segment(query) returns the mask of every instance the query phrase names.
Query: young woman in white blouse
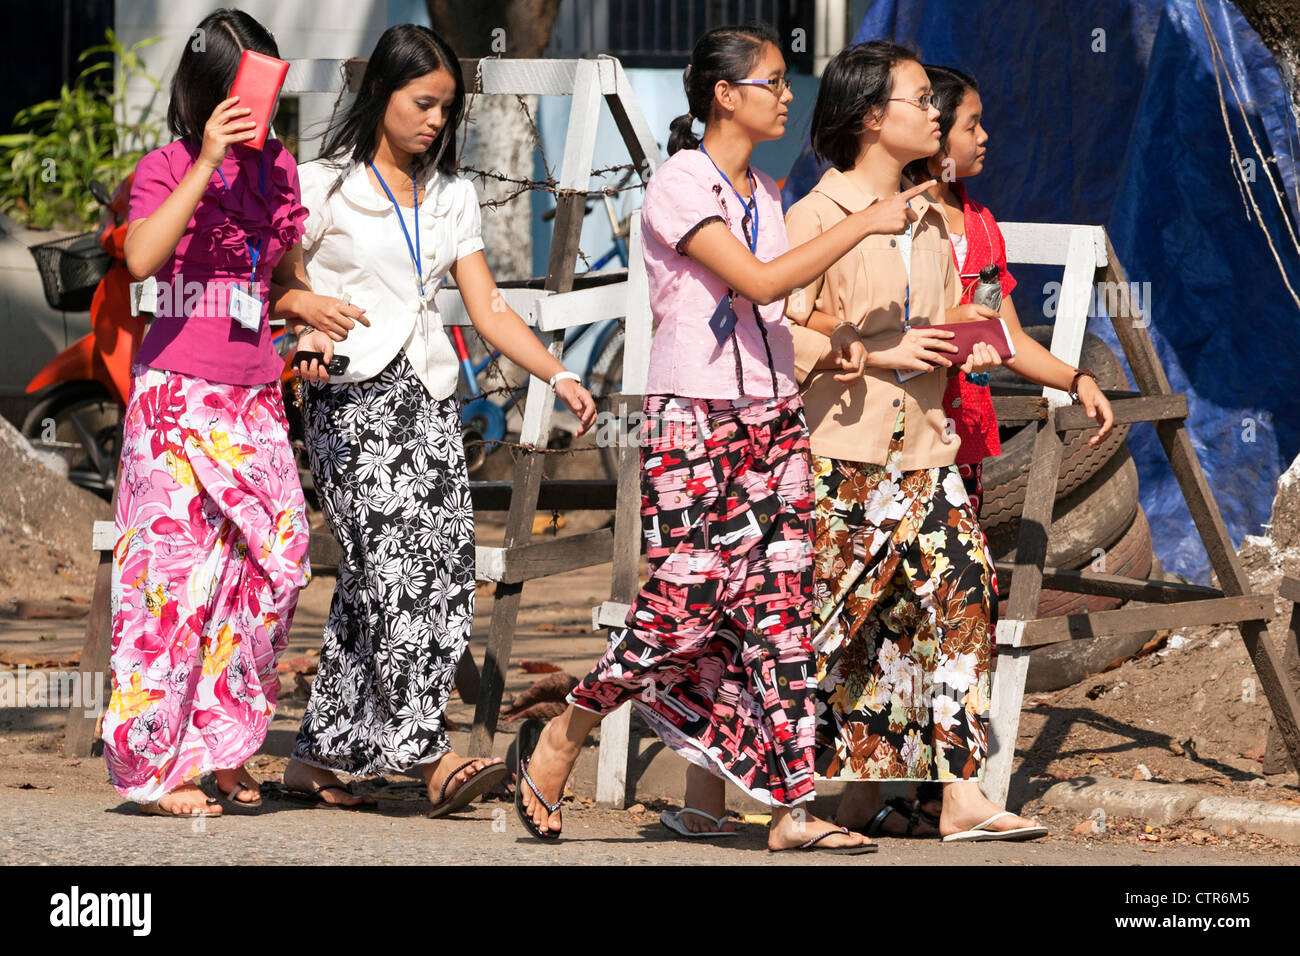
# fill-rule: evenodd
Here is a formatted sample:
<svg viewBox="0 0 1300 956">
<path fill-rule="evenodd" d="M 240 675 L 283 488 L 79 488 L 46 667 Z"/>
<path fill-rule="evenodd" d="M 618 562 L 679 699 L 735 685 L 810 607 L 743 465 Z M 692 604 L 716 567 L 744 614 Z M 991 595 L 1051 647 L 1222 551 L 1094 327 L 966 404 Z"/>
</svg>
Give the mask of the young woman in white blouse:
<svg viewBox="0 0 1300 956">
<path fill-rule="evenodd" d="M 300 166 L 303 200 L 310 213 L 293 282 L 275 304 L 301 334 L 298 349 L 349 357 L 347 371 L 330 377 L 320 362 L 301 363 L 304 420 L 313 473 L 325 516 L 343 552 L 310 700 L 284 780 L 286 787 L 332 807 L 367 803 L 344 787 L 335 772 L 357 776 L 421 770 L 436 817 L 463 807 L 505 776 L 500 759 L 455 755 L 446 736 L 444 712 L 474 619 L 474 528 L 456 388 L 459 365 L 432 301 L 444 274 L 452 274 L 476 329 L 511 360 L 552 385 L 586 430 L 595 417 L 593 400 L 499 297 L 483 251 L 477 200 L 471 183 L 455 175 L 455 131 L 463 112 L 464 90 L 460 64 L 446 42 L 426 27 L 399 24 L 384 32 L 369 60 L 359 94 L 346 115 L 328 134 L 321 159 Z"/>
</svg>

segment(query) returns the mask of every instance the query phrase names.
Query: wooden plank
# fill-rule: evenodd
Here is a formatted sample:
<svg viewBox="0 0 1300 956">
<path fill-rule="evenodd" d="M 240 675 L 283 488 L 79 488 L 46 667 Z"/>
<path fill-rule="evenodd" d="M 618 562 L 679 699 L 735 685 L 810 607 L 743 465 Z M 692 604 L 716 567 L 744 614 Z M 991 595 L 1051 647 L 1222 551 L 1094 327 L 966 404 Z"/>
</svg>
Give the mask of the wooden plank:
<svg viewBox="0 0 1300 956">
<path fill-rule="evenodd" d="M 1058 312 L 1054 323 L 1050 352 L 1069 366 L 1077 368 L 1081 354 L 1088 317 L 1094 298 L 1096 269 L 1095 234 L 1091 229 L 1081 228 L 1073 232 L 1068 241 L 1064 273 L 1058 300 Z M 1051 388 L 1044 388 L 1043 394 L 1050 404 L 1057 406 L 1067 405 L 1071 402 L 1067 392 Z"/>
<path fill-rule="evenodd" d="M 116 546 L 117 536 L 115 520 L 101 520 L 93 522 L 92 531 L 92 549 L 96 551 L 113 551 Z"/>
<path fill-rule="evenodd" d="M 618 461 L 618 504 L 615 517 L 613 563 L 611 579 L 611 601 L 624 605 L 632 603 L 639 586 L 639 566 L 641 553 L 640 496 L 639 478 L 640 464 L 639 448 L 624 434 L 619 448 Z M 631 743 L 630 728 L 631 706 L 625 704 L 602 720 L 597 773 L 596 803 L 622 808 L 627 798 L 627 770 Z M 641 396 L 622 394 L 616 404 L 617 419 L 625 429 L 632 412 L 642 407 Z M 624 349 L 624 371 L 626 376 L 630 364 L 647 362 L 647 354 Z M 621 627 L 626 615 L 612 626 Z"/>
<path fill-rule="evenodd" d="M 622 282 L 558 294 L 539 299 L 534 305 L 535 326 L 541 331 L 563 330 L 572 326 L 592 324 L 625 316 L 628 300 L 628 283 Z"/>
<path fill-rule="evenodd" d="M 1067 261 L 1070 238 L 1079 230 L 1086 230 L 1092 239 L 1094 268 L 1104 267 L 1107 262 L 1108 248 L 1102 228 L 1097 226 L 1082 226 L 1071 224 L 1003 222 L 999 225 L 1005 240 L 1008 261 L 1015 263 L 1065 266 Z"/>
<path fill-rule="evenodd" d="M 1166 604 L 1223 597 L 1223 592 L 1217 589 L 1195 585 L 1157 580 L 1136 579 L 1087 571 L 1071 570 L 1044 567 L 1042 581 L 1043 587 L 1071 593 L 1120 598 L 1124 600 Z M 1000 561 L 996 566 L 999 583 L 1013 579 L 1014 565 Z"/>
<path fill-rule="evenodd" d="M 482 88 L 484 93 L 519 95 L 535 94 L 546 95 L 573 95 L 577 98 L 584 65 L 591 65 L 598 93 L 607 95 L 616 92 L 616 61 L 611 58 L 583 59 L 483 58 L 482 63 Z M 597 113 L 592 113 L 592 124 L 596 123 Z"/>
<path fill-rule="evenodd" d="M 97 697 L 107 706 L 110 683 L 109 675 L 111 648 L 111 581 L 113 562 L 112 549 L 100 551 L 95 577 L 91 604 L 79 664 L 78 680 L 81 691 L 65 714 L 64 757 L 90 757 L 94 755 L 99 715 L 93 712 L 88 713 L 83 702 L 89 698 L 86 688 L 98 685 L 101 692 Z"/>
<path fill-rule="evenodd" d="M 1176 421 L 1186 419 L 1189 413 L 1185 394 L 1180 393 L 1171 395 L 1155 395 L 1124 399 L 1111 402 L 1116 425 L 1172 420 Z M 1096 427 L 1096 421 L 1088 416 L 1085 408 L 1080 405 L 1071 405 L 1058 410 L 1057 427 L 1061 431 Z"/>
<path fill-rule="evenodd" d="M 569 292 L 573 287 L 578 249 L 598 125 L 601 90 L 598 63 L 586 59 L 577 64 L 559 185 L 565 192 L 559 197 L 545 285 L 547 293 Z M 472 754 L 491 753 L 522 591 L 522 582 L 501 581 L 497 585 L 470 745 Z M 530 540 L 545 456 L 526 453 L 520 456 L 515 469 L 514 490 L 503 544 L 506 549 L 524 547 Z M 535 377 L 531 380 L 521 439 L 525 446 L 545 448 L 554 402 L 554 392 Z M 563 334 L 544 331 L 540 339 L 557 358 L 563 357 Z"/>
<path fill-rule="evenodd" d="M 1296 603 L 1300 603 L 1300 579 L 1289 576 L 1284 576 L 1279 583 L 1278 590 L 1279 595 L 1284 599 Z"/>
<path fill-rule="evenodd" d="M 639 209 L 631 214 L 629 222 L 629 241 L 628 305 L 626 315 L 622 391 L 630 395 L 643 394 L 647 384 L 649 356 L 653 331 L 653 318 L 649 300 L 648 279 L 642 253 L 642 228 Z"/>
<path fill-rule="evenodd" d="M 1284 635 L 1284 643 L 1282 676 L 1293 693 L 1300 694 L 1300 628 L 1300 604 L 1293 604 Z M 1274 720 L 1268 732 L 1262 769 L 1265 774 L 1283 773 L 1290 769 L 1300 770 L 1300 764 L 1289 760 L 1287 743 Z M 1283 597 L 1291 601 L 1297 600 L 1289 595 L 1300 591 L 1300 582 L 1289 578 L 1284 580 L 1285 587 Z"/>
<path fill-rule="evenodd" d="M 1047 530 L 1050 526 L 1063 445 L 1056 427 L 1056 408 L 1050 408 L 1038 428 L 1033 449 L 1019 536 L 1015 572 L 1009 594 L 1007 618 L 998 622 L 996 636 L 999 645 L 1012 644 L 998 652 L 994 667 L 990 713 L 989 749 L 982 789 L 992 802 L 1004 807 L 1009 789 L 1025 681 L 1029 664 L 1028 651 L 1011 643 L 1026 623 L 1036 616 L 1047 549 Z"/>
<path fill-rule="evenodd" d="M 631 85 L 620 62 L 615 59 L 615 92 L 606 95 L 606 102 L 634 165 L 641 175 L 643 182 L 647 182 L 663 161 L 656 138 L 631 91 Z"/>
<path fill-rule="evenodd" d="M 546 479 L 539 486 L 538 511 L 614 510 L 616 504 L 617 487 L 615 479 Z M 514 487 L 511 481 L 470 481 L 474 511 L 508 511 L 513 495 Z"/>
<path fill-rule="evenodd" d="M 1247 621 L 1266 621 L 1274 616 L 1273 595 L 1249 594 L 1173 604 L 1122 608 L 1114 610 L 1033 620 L 1028 621 L 1018 643 L 1012 646 L 1026 648 L 1072 640 L 1153 630 L 1235 623 Z"/>
<path fill-rule="evenodd" d="M 1034 421 L 1039 421 L 1045 418 L 1048 405 L 1047 401 L 1039 395 L 1032 396 L 1013 396 L 993 395 L 992 400 L 997 421 L 1005 424 Z"/>
<path fill-rule="evenodd" d="M 613 552 L 613 533 L 608 527 L 588 532 L 506 548 L 480 546 L 476 547 L 476 575 L 478 580 L 511 583 L 529 580 L 605 563 L 611 560 Z"/>
<path fill-rule="evenodd" d="M 435 293 L 434 306 L 444 327 L 452 326 L 471 327 L 472 323 L 458 289 L 454 286 L 444 286 Z M 527 323 L 531 325 L 535 324 L 534 310 L 537 303 L 548 296 L 548 292 L 543 289 L 498 286 L 501 300 L 519 315 Z"/>
<path fill-rule="evenodd" d="M 626 619 L 631 607 L 630 603 L 622 603 L 614 601 L 607 601 L 593 608 L 593 630 L 597 630 L 603 627 L 615 628 L 624 626 Z"/>
</svg>

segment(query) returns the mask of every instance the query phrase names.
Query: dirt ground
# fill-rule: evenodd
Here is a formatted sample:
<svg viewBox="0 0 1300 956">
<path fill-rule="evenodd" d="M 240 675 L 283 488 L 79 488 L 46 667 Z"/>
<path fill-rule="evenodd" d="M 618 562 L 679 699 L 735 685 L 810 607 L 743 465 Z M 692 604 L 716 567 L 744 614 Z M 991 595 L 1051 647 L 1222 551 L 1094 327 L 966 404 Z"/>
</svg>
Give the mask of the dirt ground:
<svg viewBox="0 0 1300 956">
<path fill-rule="evenodd" d="M 1260 763 L 1268 718 L 1265 697 L 1251 685 L 1254 673 L 1235 630 L 1219 628 L 1172 632 L 1148 646 L 1147 653 L 1070 688 L 1026 696 L 1017 750 L 1017 774 L 1011 801 L 1053 828 L 1048 840 L 995 854 L 989 861 L 1057 863 L 1084 862 L 1295 862 L 1297 847 L 1248 833 L 1216 834 L 1185 821 L 1148 833 L 1138 820 L 1109 820 L 1105 834 L 1075 832 L 1086 820 L 1077 812 L 1043 805 L 1041 793 L 1060 780 L 1102 775 L 1194 785 L 1216 794 L 1300 805 L 1296 773 L 1263 776 Z M 0 806 L 40 830 L 31 814 L 36 807 L 81 807 L 87 812 L 127 812 L 108 784 L 101 758 L 66 758 L 61 754 L 63 711 L 44 707 L 0 708 Z M 604 636 L 590 630 L 590 608 L 608 597 L 609 565 L 552 577 L 526 586 L 506 689 L 507 705 L 546 673 L 522 670 L 521 661 L 543 662 L 580 677 L 604 648 Z M 302 594 L 287 653 L 281 659 L 283 694 L 264 752 L 249 764 L 259 779 L 278 781 L 303 711 L 335 578 L 320 573 Z M 21 620 L 10 605 L 0 607 L 0 668 L 76 665 L 86 620 Z M 678 784 L 639 795 L 641 802 L 626 811 L 600 810 L 591 802 L 589 779 L 570 805 L 603 839 L 632 841 L 659 831 L 658 810 L 678 804 Z M 399 777 L 368 782 L 364 788 L 381 797 L 385 811 L 423 821 L 424 797 L 416 780 Z M 482 661 L 492 606 L 491 587 L 480 587 L 472 651 Z M 473 718 L 473 706 L 454 697 L 448 711 L 461 747 Z M 504 802 L 477 806 L 471 815 L 496 825 L 513 813 Z M 604 515 L 577 515 L 567 521 L 563 534 L 585 530 L 604 521 Z M 492 515 L 480 521 L 480 543 L 497 543 L 502 526 Z M 677 856 L 669 841 L 647 858 L 671 863 Z M 518 725 L 503 720 L 498 750 Z M 898 862 L 924 862 L 909 851 Z M 912 848 L 918 841 L 887 841 Z"/>
</svg>

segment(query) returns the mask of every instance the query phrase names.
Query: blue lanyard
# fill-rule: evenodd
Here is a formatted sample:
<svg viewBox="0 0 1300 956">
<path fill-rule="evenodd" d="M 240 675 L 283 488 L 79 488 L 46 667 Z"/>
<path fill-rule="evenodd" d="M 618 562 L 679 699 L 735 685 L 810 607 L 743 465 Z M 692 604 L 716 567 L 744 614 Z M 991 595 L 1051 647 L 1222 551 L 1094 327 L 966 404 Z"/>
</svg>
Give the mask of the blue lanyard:
<svg viewBox="0 0 1300 956">
<path fill-rule="evenodd" d="M 725 180 L 742 205 L 751 215 L 753 222 L 753 227 L 749 242 L 751 254 L 755 254 L 757 246 L 759 222 L 756 183 L 756 179 L 751 169 L 747 167 L 746 172 L 748 181 L 751 187 L 751 200 L 747 201 L 740 194 L 726 174 L 722 172 L 701 143 L 699 148 L 715 167 L 720 176 Z"/>
<path fill-rule="evenodd" d="M 251 262 L 251 270 L 249 282 L 251 284 L 257 281 L 257 268 L 261 253 L 261 242 L 255 245 L 251 239 L 245 239 L 248 248 Z M 265 198 L 265 163 L 264 158 L 259 166 L 259 192 Z M 225 187 L 229 192 L 230 185 L 219 166 L 217 171 Z"/>
<path fill-rule="evenodd" d="M 374 174 L 395 208 L 402 231 L 415 269 L 418 289 L 421 297 L 425 297 L 425 288 L 422 274 L 420 252 L 420 238 L 418 214 L 418 186 L 412 177 L 413 195 L 413 214 L 415 230 L 415 239 L 413 243 L 402 216 L 400 207 L 391 191 L 373 163 L 366 164 Z"/>
</svg>

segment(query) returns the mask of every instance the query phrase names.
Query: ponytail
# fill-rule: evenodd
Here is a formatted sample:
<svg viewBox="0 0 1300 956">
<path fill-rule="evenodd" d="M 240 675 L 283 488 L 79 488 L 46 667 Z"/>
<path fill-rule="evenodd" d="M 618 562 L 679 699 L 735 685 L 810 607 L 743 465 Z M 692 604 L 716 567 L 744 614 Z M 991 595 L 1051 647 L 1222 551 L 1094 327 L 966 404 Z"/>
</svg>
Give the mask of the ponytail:
<svg viewBox="0 0 1300 956">
<path fill-rule="evenodd" d="M 667 147 L 667 151 L 670 156 L 682 149 L 694 149 L 699 147 L 700 139 L 693 131 L 693 116 L 689 113 L 678 116 L 670 124 L 670 135 Z"/>
<path fill-rule="evenodd" d="M 690 62 L 683 73 L 683 80 L 689 111 L 672 121 L 667 151 L 670 156 L 679 150 L 697 148 L 701 139 L 693 133 L 692 124 L 696 118 L 707 125 L 711 115 L 715 86 L 720 81 L 734 82 L 743 78 L 761 58 L 765 44 L 780 45 L 780 37 L 773 28 L 763 23 L 741 26 L 724 26 L 708 31 L 695 45 Z"/>
</svg>

